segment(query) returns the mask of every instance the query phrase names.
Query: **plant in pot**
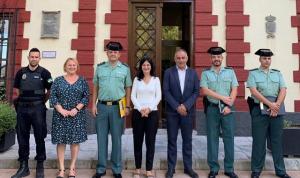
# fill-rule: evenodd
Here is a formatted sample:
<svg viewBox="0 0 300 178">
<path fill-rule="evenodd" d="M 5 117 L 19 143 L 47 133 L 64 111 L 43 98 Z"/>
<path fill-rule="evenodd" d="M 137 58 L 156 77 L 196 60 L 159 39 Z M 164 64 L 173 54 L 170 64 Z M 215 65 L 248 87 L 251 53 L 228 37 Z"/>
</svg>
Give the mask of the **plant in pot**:
<svg viewBox="0 0 300 178">
<path fill-rule="evenodd" d="M 14 108 L 8 103 L 4 101 L 0 101 L 0 144 L 0 152 L 3 152 L 7 150 L 13 145 L 15 144 L 15 133 L 16 117 L 16 113 Z"/>
<path fill-rule="evenodd" d="M 284 122 L 282 138 L 282 143 L 283 155 L 286 156 L 300 156 L 300 144 L 298 144 L 300 135 L 300 125 L 294 124 L 290 121 L 285 119 Z M 267 147 L 271 152 L 271 146 L 269 138 L 267 140 Z"/>
</svg>

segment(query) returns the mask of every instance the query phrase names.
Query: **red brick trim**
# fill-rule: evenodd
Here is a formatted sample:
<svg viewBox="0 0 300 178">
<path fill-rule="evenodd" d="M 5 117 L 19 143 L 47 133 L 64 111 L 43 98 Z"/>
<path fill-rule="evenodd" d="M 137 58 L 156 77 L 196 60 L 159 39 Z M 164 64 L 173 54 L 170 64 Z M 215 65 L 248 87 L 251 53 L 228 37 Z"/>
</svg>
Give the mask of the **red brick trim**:
<svg viewBox="0 0 300 178">
<path fill-rule="evenodd" d="M 110 35 L 110 39 L 106 39 L 103 44 L 107 44 L 107 42 L 111 40 L 120 42 L 124 48 L 121 54 L 121 61 L 124 62 L 128 62 L 128 1 L 120 0 L 111 0 L 111 13 L 109 13 L 105 14 L 105 23 L 107 24 L 111 24 Z"/>
<path fill-rule="evenodd" d="M 195 0 L 194 9 L 195 16 L 194 31 L 194 65 L 196 70 L 199 75 L 200 76 L 203 69 L 209 67 L 211 64 L 210 58 L 208 54 L 206 52 L 209 47 L 218 45 L 218 43 L 212 41 L 212 27 L 216 25 L 218 25 L 218 16 L 214 15 L 212 15 L 212 0 Z M 196 104 L 197 109 L 203 109 L 202 98 L 203 97 L 199 97 Z"/>
<path fill-rule="evenodd" d="M 244 69 L 245 65 L 244 58 L 244 53 L 250 53 L 250 44 L 245 42 L 244 41 L 244 27 L 249 25 L 249 15 L 244 15 L 243 8 L 244 10 L 244 4 L 242 0 L 226 0 L 226 38 L 227 62 L 227 66 L 233 67 L 236 73 L 239 82 L 238 95 L 235 104 L 237 110 L 242 111 L 247 111 L 248 107 L 245 99 L 245 88 L 244 83 L 247 79 L 248 71 Z"/>
<path fill-rule="evenodd" d="M 15 59 L 12 58 L 15 57 L 12 55 L 14 52 L 11 48 L 9 52 L 9 57 L 8 61 L 15 61 L 13 68 L 14 66 L 14 74 L 12 70 L 11 72 L 11 67 L 8 68 L 7 75 L 8 75 L 7 79 L 7 83 L 6 94 L 9 100 L 12 95 L 15 93 L 11 93 L 11 82 L 13 82 L 13 79 L 18 69 L 20 69 L 21 65 L 22 57 L 22 52 L 23 50 L 27 50 L 29 46 L 29 39 L 25 38 L 24 37 L 24 23 L 26 22 L 30 22 L 30 13 L 29 11 L 25 11 L 26 4 L 26 0 L 3 0 L 5 1 L 0 1 L 0 3 L 1 13 L 6 12 L 11 12 L 15 13 L 17 9 L 18 11 L 18 16 L 17 27 L 10 26 L 12 27 L 10 28 L 17 28 L 16 39 L 16 44 Z M 8 66 L 13 65 L 13 63 L 9 63 Z M 9 43 L 13 44 L 13 41 Z"/>
<path fill-rule="evenodd" d="M 291 17 L 291 26 L 297 28 L 298 33 L 298 42 L 292 44 L 292 50 L 293 54 L 298 54 L 299 57 L 298 58 L 300 64 L 300 0 L 296 0 L 296 9 L 297 15 Z M 293 72 L 293 79 L 295 83 L 300 83 L 300 65 L 299 63 L 299 68 L 298 70 Z M 300 112 L 300 100 L 295 100 L 294 103 L 295 112 Z"/>
<path fill-rule="evenodd" d="M 73 17 L 72 19 L 73 23 L 78 23 L 78 35 L 77 39 L 71 39 L 71 50 L 77 50 L 77 55 L 76 57 L 80 64 L 80 69 L 79 74 L 85 77 L 88 82 L 90 90 L 91 92 L 93 87 L 92 82 L 94 71 L 94 67 L 93 69 L 94 61 L 95 42 L 96 28 L 95 26 L 96 22 L 96 6 L 97 0 L 79 0 L 79 12 L 73 12 Z M 89 106 L 91 108 L 91 101 Z"/>
</svg>

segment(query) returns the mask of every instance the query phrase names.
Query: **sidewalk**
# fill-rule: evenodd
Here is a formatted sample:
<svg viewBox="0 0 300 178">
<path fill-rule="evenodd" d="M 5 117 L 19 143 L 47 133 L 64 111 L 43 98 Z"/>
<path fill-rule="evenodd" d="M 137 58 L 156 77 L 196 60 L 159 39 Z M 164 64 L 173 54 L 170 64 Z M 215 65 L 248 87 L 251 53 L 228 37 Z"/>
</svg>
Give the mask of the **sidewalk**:
<svg viewBox="0 0 300 178">
<path fill-rule="evenodd" d="M 88 136 L 88 140 L 85 143 L 81 144 L 77 164 L 77 169 L 95 169 L 97 162 L 97 143 L 95 134 Z M 252 141 L 251 137 L 235 137 L 235 170 L 242 171 L 250 171 L 251 147 Z M 208 170 L 206 159 L 207 152 L 206 145 L 206 137 L 193 134 L 193 168 L 199 170 Z M 159 130 L 156 139 L 156 147 L 154 165 L 155 170 L 167 170 L 167 139 L 166 130 Z M 123 165 L 125 170 L 131 170 L 135 168 L 134 163 L 133 142 L 131 129 L 127 129 L 122 138 L 123 147 L 122 148 Z M 18 146 L 16 143 L 11 149 L 3 153 L 0 153 L 0 169 L 14 169 L 18 168 L 19 164 L 17 160 L 18 156 Z M 56 146 L 51 143 L 51 137 L 49 134 L 46 139 L 47 159 L 45 163 L 45 168 L 52 169 L 57 169 L 56 158 Z M 290 171 L 300 171 L 300 158 L 285 158 L 286 169 Z M 178 153 L 177 157 L 178 161 L 176 169 L 181 171 L 183 167 L 181 146 L 182 142 L 180 134 L 178 137 Z M 33 134 L 32 134 L 30 140 L 31 146 L 30 159 L 29 164 L 31 168 L 35 168 L 35 161 L 33 160 L 35 155 L 35 146 Z M 273 163 L 270 153 L 267 153 L 265 168 L 265 170 L 272 171 L 274 170 Z M 222 140 L 220 138 L 220 143 L 219 160 L 221 168 L 223 168 L 223 164 L 224 152 Z M 67 167 L 70 156 L 69 146 L 67 147 L 66 156 L 67 161 L 66 166 Z M 110 158 L 111 142 L 109 142 L 109 153 L 108 158 Z"/>
<path fill-rule="evenodd" d="M 78 169 L 77 172 L 77 178 L 92 178 L 92 177 L 95 172 L 95 170 L 89 169 Z M 3 178 L 9 178 L 15 173 L 16 169 L 0 169 L 0 177 Z M 45 172 L 45 178 L 55 178 L 57 169 L 46 169 Z M 261 178 L 279 178 L 275 176 L 273 171 L 269 171 L 267 172 L 263 172 L 260 177 Z M 250 172 L 248 171 L 237 171 L 236 173 L 238 174 L 239 178 L 250 178 Z M 182 170 L 178 170 L 180 171 L 176 171 L 176 173 L 173 178 L 189 178 L 189 176 L 185 175 Z M 122 174 L 123 178 L 132 178 L 132 170 L 124 170 Z M 200 170 L 195 171 L 198 173 L 200 178 L 207 178 L 208 173 L 207 169 L 206 171 Z M 158 170 L 156 171 L 155 172 L 156 178 L 164 178 L 165 170 Z M 300 176 L 300 171 L 290 171 L 288 174 L 294 178 L 299 178 Z M 31 174 L 25 178 L 35 178 L 35 170 L 31 170 Z M 229 178 L 223 174 L 223 172 L 219 172 L 219 174 L 216 178 Z M 110 172 L 109 170 L 104 178 L 113 178 L 111 171 Z M 141 175 L 141 178 L 146 178 L 145 176 L 143 177 Z M 66 174 L 65 178 L 68 175 Z"/>
</svg>

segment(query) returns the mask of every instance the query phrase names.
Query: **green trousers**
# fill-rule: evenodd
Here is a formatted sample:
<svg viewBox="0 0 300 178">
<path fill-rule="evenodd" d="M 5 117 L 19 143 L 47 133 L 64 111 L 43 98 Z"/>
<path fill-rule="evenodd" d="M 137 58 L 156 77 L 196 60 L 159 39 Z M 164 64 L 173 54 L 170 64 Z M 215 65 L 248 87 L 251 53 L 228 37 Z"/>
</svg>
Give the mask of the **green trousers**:
<svg viewBox="0 0 300 178">
<path fill-rule="evenodd" d="M 219 111 L 218 107 L 209 105 L 207 109 L 206 117 L 207 121 L 207 160 L 211 171 L 218 172 L 220 168 L 218 161 L 219 143 L 219 139 L 220 133 L 221 133 L 223 140 L 225 153 L 224 164 L 224 168 L 225 172 L 233 172 L 234 170 L 233 166 L 234 160 L 234 128 L 235 122 L 234 117 L 232 113 L 225 116 L 219 112 Z"/>
<path fill-rule="evenodd" d="M 119 110 L 119 106 L 117 105 L 107 106 L 103 104 L 97 104 L 98 115 L 96 117 L 96 130 L 97 134 L 98 152 L 98 162 L 96 170 L 97 173 L 101 173 L 105 172 L 107 166 L 108 148 L 108 134 L 111 134 L 112 145 L 111 162 L 112 170 L 114 174 L 120 174 L 122 171 L 122 154 L 121 156 L 122 148 L 121 137 L 122 137 L 124 126 L 124 119 L 120 117 Z"/>
<path fill-rule="evenodd" d="M 263 168 L 265 162 L 266 150 L 266 140 L 268 135 L 271 143 L 272 151 L 272 155 L 276 174 L 281 175 L 285 174 L 286 172 L 283 158 L 282 149 L 282 144 L 283 122 L 283 116 L 277 116 L 276 118 L 272 118 L 267 115 L 262 115 L 259 106 L 255 106 L 253 109 L 251 114 L 252 118 L 252 134 L 253 140 L 252 147 L 251 168 L 252 172 L 261 172 Z"/>
</svg>

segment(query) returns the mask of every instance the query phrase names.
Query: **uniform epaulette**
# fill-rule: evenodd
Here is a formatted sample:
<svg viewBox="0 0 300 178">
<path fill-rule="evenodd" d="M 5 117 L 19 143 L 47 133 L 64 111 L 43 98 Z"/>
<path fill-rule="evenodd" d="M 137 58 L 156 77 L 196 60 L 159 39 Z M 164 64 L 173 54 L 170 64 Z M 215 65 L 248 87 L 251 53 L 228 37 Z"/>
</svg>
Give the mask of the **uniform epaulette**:
<svg viewBox="0 0 300 178">
<path fill-rule="evenodd" d="M 207 71 L 211 69 L 210 68 L 207 68 L 203 69 L 203 71 Z"/>
<path fill-rule="evenodd" d="M 97 64 L 97 66 L 100 66 L 106 63 L 104 62 L 100 62 L 102 63 Z"/>
<path fill-rule="evenodd" d="M 259 69 L 257 68 L 255 68 L 248 71 L 254 71 Z"/>
<path fill-rule="evenodd" d="M 127 64 L 123 62 L 121 63 L 127 67 L 129 67 L 128 64 Z"/>
<path fill-rule="evenodd" d="M 280 70 L 274 69 L 270 69 L 273 71 L 280 72 Z"/>
<path fill-rule="evenodd" d="M 231 67 L 224 67 L 225 69 L 229 69 L 233 70 L 233 68 Z"/>
</svg>

